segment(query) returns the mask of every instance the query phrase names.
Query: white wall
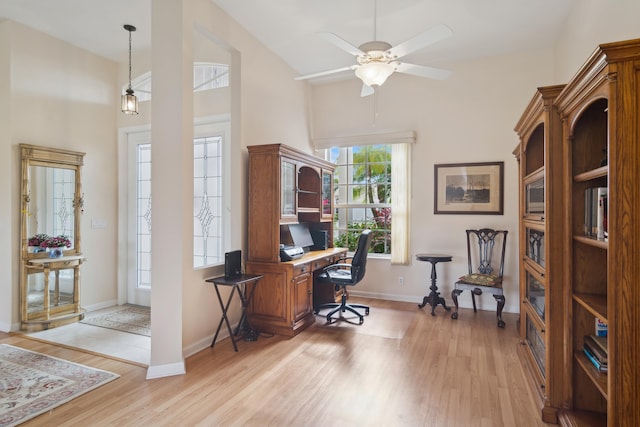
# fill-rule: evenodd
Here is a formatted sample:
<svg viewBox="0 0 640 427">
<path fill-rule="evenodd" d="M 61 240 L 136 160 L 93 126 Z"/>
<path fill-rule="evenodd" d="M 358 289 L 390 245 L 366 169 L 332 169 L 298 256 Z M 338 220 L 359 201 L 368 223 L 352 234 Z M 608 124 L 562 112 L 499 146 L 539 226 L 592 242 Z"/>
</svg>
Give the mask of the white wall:
<svg viewBox="0 0 640 427">
<path fill-rule="evenodd" d="M 558 83 L 567 83 L 596 48 L 600 44 L 631 39 L 640 38 L 640 26 L 638 26 L 638 18 L 640 14 L 640 2 L 633 0 L 624 0 L 603 2 L 598 0 L 582 0 L 577 2 L 573 11 L 566 22 L 564 30 L 560 36 L 556 45 L 555 66 Z"/>
<path fill-rule="evenodd" d="M 6 22 L 0 24 L 0 199 L 6 201 L 0 205 L 0 239 L 0 293 L 4 296 L 0 300 L 0 331 L 10 331 L 14 322 L 13 308 L 17 306 L 19 283 L 15 280 L 18 276 L 20 258 L 18 250 L 20 244 L 19 227 L 15 225 L 20 216 L 15 207 L 15 203 L 19 203 L 19 186 L 20 167 L 19 156 L 11 143 L 11 91 L 10 87 L 11 69 L 10 55 L 11 51 L 11 33 L 12 25 Z"/>
<path fill-rule="evenodd" d="M 247 156 L 246 145 L 281 142 L 309 151 L 308 118 L 305 83 L 293 81 L 294 72 L 233 20 L 209 1 L 202 0 L 190 4 L 190 21 L 233 55 L 234 63 L 231 87 L 232 156 L 232 173 L 231 192 L 234 196 L 231 209 L 233 235 L 232 240 L 233 248 L 241 248 L 246 255 L 246 230 Z M 183 286 L 183 341 L 186 355 L 200 349 L 205 345 L 209 345 L 221 314 L 212 285 L 204 282 L 204 278 L 223 273 L 221 269 L 198 270 L 186 269 Z M 237 320 L 239 313 L 235 311 L 232 318 Z"/>
<path fill-rule="evenodd" d="M 236 52 L 241 72 L 232 113 L 235 151 L 232 193 L 239 195 L 235 202 L 234 238 L 246 250 L 246 145 L 280 142 L 311 152 L 310 138 L 391 129 L 415 129 L 419 138 L 413 152 L 413 181 L 412 254 L 425 251 L 451 252 L 455 261 L 438 269 L 441 290 L 449 302 L 452 281 L 465 271 L 463 231 L 466 227 L 485 225 L 503 227 L 511 231 L 507 270 L 507 311 L 517 311 L 516 268 L 516 161 L 511 153 L 518 141 L 513 128 L 537 86 L 567 82 L 598 43 L 638 37 L 640 32 L 635 22 L 640 6 L 636 1 L 606 2 L 591 0 L 576 3 L 576 8 L 555 48 L 453 65 L 453 76 L 444 83 L 395 74 L 379 92 L 379 114 L 373 127 L 373 98 L 359 99 L 360 86 L 355 79 L 311 87 L 304 82 L 293 82 L 295 73 L 223 12 L 205 0 L 192 7 L 197 21 L 229 49 Z M 119 92 L 126 75 L 126 64 L 115 64 L 16 23 L 1 22 L 0 31 L 0 86 L 0 132 L 0 198 L 11 202 L 0 207 L 0 236 L 0 274 L 0 330 L 16 327 L 18 322 L 19 232 L 19 154 L 16 146 L 21 142 L 87 151 L 83 176 L 85 195 L 85 213 L 82 219 L 83 249 L 89 260 L 83 267 L 82 305 L 94 305 L 116 300 L 117 171 L 116 128 L 150 122 L 151 110 L 142 105 L 140 117 L 123 117 L 119 112 Z M 505 212 L 504 216 L 433 215 L 433 165 L 437 163 L 504 160 L 505 164 Z M 183 276 L 182 345 L 190 353 L 209 340 L 220 313 L 212 288 L 202 281 L 206 272 L 187 271 Z M 427 292 L 428 264 L 414 261 L 407 267 L 390 266 L 387 260 L 373 260 L 361 291 L 371 295 L 419 302 Z M 90 225 L 93 218 L 106 220 L 107 228 L 93 230 Z M 481 307 L 493 310 L 495 305 L 491 297 L 484 297 Z M 397 276 L 404 276 L 405 286 L 398 285 Z M 151 62 L 141 54 L 140 65 Z M 468 306 L 468 295 L 462 295 L 461 300 Z"/>
<path fill-rule="evenodd" d="M 519 141 L 513 129 L 537 87 L 567 82 L 600 43 L 640 37 L 636 19 L 640 14 L 640 3 L 634 1 L 606 2 L 590 0 L 578 2 L 554 48 L 456 64 L 449 68 L 454 72 L 449 80 L 441 82 L 394 74 L 380 89 L 378 101 L 378 116 L 374 119 L 373 97 L 359 99 L 360 83 L 354 78 L 348 81 L 315 85 L 311 92 L 313 138 L 320 138 L 370 132 L 389 129 L 399 130 L 416 129 L 418 137 L 413 152 L 412 176 L 413 184 L 411 237 L 412 264 L 408 266 L 391 266 L 388 260 L 372 259 L 365 280 L 351 293 L 363 295 L 418 302 L 428 293 L 429 264 L 415 261 L 415 254 L 421 252 L 444 252 L 454 255 L 453 263 L 438 265 L 439 290 L 449 303 L 453 281 L 466 272 L 464 228 L 486 226 L 505 228 L 510 231 L 505 276 L 506 311 L 519 312 L 517 252 L 517 164 L 512 152 Z M 503 216 L 460 215 L 433 215 L 433 164 L 470 161 L 505 161 L 505 208 Z M 480 308 L 495 310 L 495 301 L 490 296 L 483 296 Z M 469 294 L 460 295 L 460 306 L 471 307 Z M 404 276 L 404 285 L 398 285 L 398 276 Z"/>
<path fill-rule="evenodd" d="M 4 233 L 1 248 L 10 248 L 11 269 L 2 269 L 3 280 L 0 280 L 0 293 L 10 298 L 11 306 L 9 311 L 2 310 L 2 330 L 15 329 L 19 326 L 18 294 L 19 284 L 20 213 L 20 161 L 18 144 L 23 143 L 75 150 L 87 153 L 82 175 L 85 198 L 85 210 L 81 219 L 82 249 L 89 261 L 83 265 L 81 303 L 84 307 L 102 301 L 115 301 L 115 250 L 116 210 L 116 143 L 114 83 L 116 64 L 19 24 L 11 22 L 2 22 L 1 44 L 8 47 L 1 58 L 3 69 L 8 65 L 10 69 L 10 78 L 3 80 L 9 89 L 2 98 L 8 99 L 9 113 L 2 118 L 10 120 L 0 140 L 3 162 L 11 161 L 11 168 L 2 168 L 3 173 L 11 173 L 0 187 L 0 197 L 11 202 L 3 205 L 10 215 L 1 222 L 11 226 L 11 233 Z M 102 218 L 108 225 L 107 229 L 91 229 L 92 218 Z"/>
<path fill-rule="evenodd" d="M 312 93 L 314 136 L 319 138 L 346 134 L 367 133 L 383 129 L 416 130 L 417 138 L 412 155 L 412 181 L 413 185 L 411 235 L 411 266 L 391 266 L 388 259 L 371 259 L 364 282 L 351 293 L 408 301 L 419 302 L 429 291 L 430 264 L 415 260 L 415 254 L 424 252 L 447 253 L 453 255 L 453 262 L 437 266 L 439 289 L 450 304 L 452 285 L 456 278 L 466 273 L 466 243 L 464 229 L 471 227 L 491 227 L 509 230 L 505 273 L 506 311 L 518 312 L 517 225 L 517 163 L 512 153 L 519 141 L 513 129 L 538 84 L 553 84 L 552 58 L 552 50 L 547 50 L 468 62 L 451 67 L 452 75 L 446 82 L 395 74 L 380 88 L 377 101 L 379 113 L 373 124 L 375 98 L 359 98 L 360 85 L 357 79 L 314 87 Z M 434 215 L 434 164 L 503 161 L 505 166 L 504 215 Z M 482 308 L 495 309 L 495 300 L 488 295 L 480 299 Z M 467 292 L 459 298 L 460 306 L 470 306 L 471 300 Z M 398 276 L 404 277 L 404 285 L 399 284 Z"/>
</svg>

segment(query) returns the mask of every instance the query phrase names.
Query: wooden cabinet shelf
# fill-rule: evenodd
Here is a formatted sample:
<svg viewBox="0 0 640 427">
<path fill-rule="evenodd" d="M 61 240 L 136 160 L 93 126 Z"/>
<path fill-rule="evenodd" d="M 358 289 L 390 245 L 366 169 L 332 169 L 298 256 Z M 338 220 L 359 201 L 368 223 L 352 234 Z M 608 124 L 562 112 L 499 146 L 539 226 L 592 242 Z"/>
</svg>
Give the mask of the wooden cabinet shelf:
<svg viewBox="0 0 640 427">
<path fill-rule="evenodd" d="M 602 249 L 608 249 L 608 241 L 596 239 L 588 236 L 580 235 L 576 235 L 572 237 L 574 240 L 583 244 L 595 247 Z"/>
<path fill-rule="evenodd" d="M 601 372 L 592 364 L 584 353 L 576 351 L 574 354 L 574 358 L 580 367 L 602 395 L 604 399 L 607 399 L 608 393 L 608 377 L 606 372 Z"/>
<path fill-rule="evenodd" d="M 599 413 L 591 411 L 577 410 L 573 411 L 567 411 L 559 414 L 560 424 L 571 427 L 603 427 L 607 426 L 607 419 L 606 414 Z"/>
<path fill-rule="evenodd" d="M 587 294 L 573 293 L 573 299 L 579 304 L 596 317 L 603 321 L 603 322 L 607 323 L 607 299 L 606 295 L 599 295 Z"/>
<path fill-rule="evenodd" d="M 574 176 L 574 182 L 584 182 L 607 176 L 608 174 L 608 166 L 603 166 L 596 169 L 591 170 L 578 174 Z"/>
</svg>

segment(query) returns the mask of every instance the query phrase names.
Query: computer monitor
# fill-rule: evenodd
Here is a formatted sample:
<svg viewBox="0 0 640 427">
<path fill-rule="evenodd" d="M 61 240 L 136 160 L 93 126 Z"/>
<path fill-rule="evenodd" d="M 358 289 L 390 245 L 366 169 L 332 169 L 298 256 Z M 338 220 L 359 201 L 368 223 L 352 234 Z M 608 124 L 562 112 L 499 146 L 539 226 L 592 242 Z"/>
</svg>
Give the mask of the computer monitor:
<svg viewBox="0 0 640 427">
<path fill-rule="evenodd" d="M 306 249 L 314 245 L 312 237 L 307 224 L 303 223 L 297 224 L 289 224 L 289 231 L 294 245 Z"/>
</svg>

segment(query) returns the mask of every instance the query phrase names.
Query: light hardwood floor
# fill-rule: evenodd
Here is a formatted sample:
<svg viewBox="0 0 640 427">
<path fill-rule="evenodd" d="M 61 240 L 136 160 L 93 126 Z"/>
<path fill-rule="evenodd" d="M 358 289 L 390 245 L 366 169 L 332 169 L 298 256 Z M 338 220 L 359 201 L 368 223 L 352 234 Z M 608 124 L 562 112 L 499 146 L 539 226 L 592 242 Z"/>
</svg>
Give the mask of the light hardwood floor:
<svg viewBox="0 0 640 427">
<path fill-rule="evenodd" d="M 239 341 L 239 352 L 235 353 L 227 339 L 188 358 L 186 375 L 145 381 L 146 369 L 135 365 L 14 335 L 0 334 L 0 341 L 120 374 L 121 378 L 38 417 L 24 425 L 87 426 L 415 426 L 543 426 L 517 354 L 516 315 L 505 313 L 506 329 L 497 329 L 495 313 L 460 309 L 460 319 L 455 321 L 439 306 L 433 318 L 428 308 L 418 309 L 416 304 L 362 299 L 357 300 L 371 305 L 371 313 L 363 326 L 326 327 L 320 321 L 294 338 L 261 336 L 256 342 Z M 380 312 L 394 310 L 406 325 L 388 328 L 393 331 L 406 330 L 402 339 L 373 329 L 355 329 L 375 324 L 376 309 Z M 388 315 L 386 322 L 395 322 Z"/>
</svg>

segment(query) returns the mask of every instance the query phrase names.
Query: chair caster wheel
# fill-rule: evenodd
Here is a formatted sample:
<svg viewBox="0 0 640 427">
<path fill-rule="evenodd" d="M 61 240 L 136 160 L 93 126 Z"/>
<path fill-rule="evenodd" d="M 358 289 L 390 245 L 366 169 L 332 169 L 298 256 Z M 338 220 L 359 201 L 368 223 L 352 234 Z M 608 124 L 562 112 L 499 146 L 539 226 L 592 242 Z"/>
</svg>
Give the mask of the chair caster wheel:
<svg viewBox="0 0 640 427">
<path fill-rule="evenodd" d="M 451 314 L 451 318 L 454 319 L 458 319 L 458 314 L 459 313 L 455 312 Z"/>
<path fill-rule="evenodd" d="M 506 324 L 505 323 L 503 320 L 499 320 L 498 323 L 498 327 L 503 328 L 504 328 Z"/>
<path fill-rule="evenodd" d="M 364 319 L 365 318 L 361 317 L 359 319 L 359 323 L 361 326 L 364 322 Z"/>
<path fill-rule="evenodd" d="M 369 315 L 370 310 L 369 309 L 368 307 L 365 311 L 365 314 L 368 315 Z"/>
</svg>

